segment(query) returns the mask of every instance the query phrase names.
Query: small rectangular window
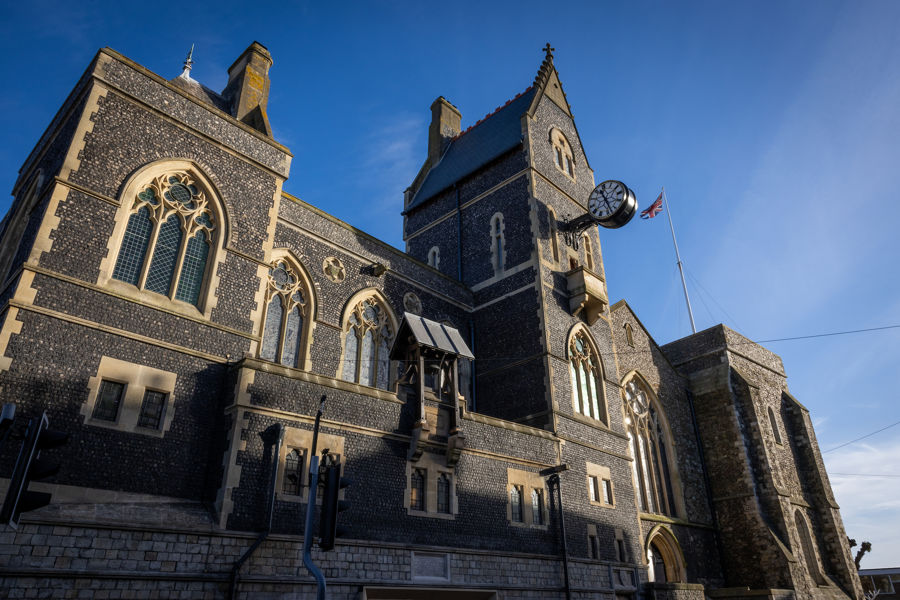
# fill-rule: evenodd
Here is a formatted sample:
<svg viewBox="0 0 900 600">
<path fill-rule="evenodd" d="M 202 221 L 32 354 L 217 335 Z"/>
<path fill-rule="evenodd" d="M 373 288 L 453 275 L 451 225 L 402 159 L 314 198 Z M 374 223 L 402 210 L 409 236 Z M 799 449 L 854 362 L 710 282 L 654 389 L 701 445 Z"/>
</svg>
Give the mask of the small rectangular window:
<svg viewBox="0 0 900 600">
<path fill-rule="evenodd" d="M 158 391 L 146 390 L 143 400 L 138 421 L 138 426 L 153 429 L 159 429 L 161 424 L 164 407 L 165 407 L 167 394 Z"/>
<path fill-rule="evenodd" d="M 617 535 L 616 542 L 616 557 L 619 562 L 627 562 L 627 558 L 626 547 L 621 532 L 617 530 L 616 535 Z"/>
<path fill-rule="evenodd" d="M 515 522 L 524 522 L 522 506 L 523 486 L 513 486 L 510 490 L 511 520 Z"/>
<path fill-rule="evenodd" d="M 421 511 L 425 511 L 425 485 L 427 474 L 426 469 L 414 469 L 411 475 L 410 498 L 410 509 Z"/>
<path fill-rule="evenodd" d="M 590 551 L 592 559 L 599 559 L 599 541 L 597 535 L 589 535 Z"/>
<path fill-rule="evenodd" d="M 439 513 L 449 514 L 451 512 L 450 505 L 450 476 L 446 473 L 441 473 L 438 478 L 437 483 L 437 509 Z"/>
<path fill-rule="evenodd" d="M 589 486 L 590 502 L 599 502 L 600 494 L 599 482 L 598 477 L 594 476 L 589 476 Z"/>
<path fill-rule="evenodd" d="M 603 502 L 609 505 L 613 505 L 612 482 L 608 479 L 602 479 L 603 489 Z"/>
<path fill-rule="evenodd" d="M 103 380 L 99 390 L 92 417 L 96 419 L 114 422 L 117 420 L 119 409 L 125 388 L 125 384 L 106 380 Z"/>
</svg>

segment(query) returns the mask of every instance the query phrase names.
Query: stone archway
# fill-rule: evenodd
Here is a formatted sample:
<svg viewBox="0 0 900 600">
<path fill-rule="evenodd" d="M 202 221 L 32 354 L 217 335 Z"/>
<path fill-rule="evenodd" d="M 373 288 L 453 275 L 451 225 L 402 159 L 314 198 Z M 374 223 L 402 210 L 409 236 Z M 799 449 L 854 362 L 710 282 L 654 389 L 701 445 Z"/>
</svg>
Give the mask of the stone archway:
<svg viewBox="0 0 900 600">
<path fill-rule="evenodd" d="M 676 538 L 669 528 L 663 525 L 657 525 L 648 534 L 645 545 L 646 557 L 648 564 L 650 581 L 656 583 L 686 582 L 686 574 L 684 556 Z"/>
</svg>

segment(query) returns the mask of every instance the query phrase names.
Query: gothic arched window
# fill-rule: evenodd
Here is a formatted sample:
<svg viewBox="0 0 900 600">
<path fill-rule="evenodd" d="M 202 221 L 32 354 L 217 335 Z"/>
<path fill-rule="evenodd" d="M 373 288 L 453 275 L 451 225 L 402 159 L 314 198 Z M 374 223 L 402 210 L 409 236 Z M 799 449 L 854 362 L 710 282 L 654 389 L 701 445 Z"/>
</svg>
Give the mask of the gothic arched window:
<svg viewBox="0 0 900 600">
<path fill-rule="evenodd" d="M 344 356 L 342 379 L 381 389 L 388 389 L 390 382 L 390 349 L 395 333 L 392 321 L 385 306 L 373 295 L 356 303 L 351 308 L 345 323 Z"/>
<path fill-rule="evenodd" d="M 550 138 L 553 149 L 555 163 L 558 168 L 570 177 L 575 178 L 574 167 L 574 158 L 573 153 L 567 139 L 560 130 L 553 128 L 551 132 Z"/>
<path fill-rule="evenodd" d="M 602 421 L 606 421 L 606 409 L 602 394 L 602 372 L 599 357 L 586 333 L 582 330 L 577 332 L 571 337 L 569 345 L 569 365 L 574 410 L 578 413 Z"/>
<path fill-rule="evenodd" d="M 510 500 L 511 520 L 515 522 L 524 522 L 522 503 L 523 487 L 516 485 L 510 486 Z"/>
<path fill-rule="evenodd" d="M 451 494 L 450 483 L 450 476 L 446 473 L 442 473 L 438 476 L 437 483 L 437 512 L 447 514 L 451 513 L 450 498 Z"/>
<path fill-rule="evenodd" d="M 292 367 L 299 367 L 302 363 L 306 327 L 310 313 L 310 304 L 304 280 L 295 268 L 285 259 L 278 259 L 271 267 L 268 274 L 265 299 L 266 305 L 265 316 L 259 355 L 262 359 L 283 364 Z"/>
<path fill-rule="evenodd" d="M 624 405 L 625 421 L 631 452 L 634 459 L 632 463 L 640 508 L 645 512 L 676 516 L 677 512 L 672 480 L 671 449 L 666 427 L 660 411 L 640 380 L 634 377 L 624 387 L 625 401 Z"/>
<path fill-rule="evenodd" d="M 113 278 L 170 298 L 198 306 L 206 275 L 210 251 L 218 234 L 217 224 L 206 193 L 191 174 L 185 171 L 174 171 L 156 177 L 141 187 L 134 197 L 125 199 L 130 205 L 130 214 L 112 274 Z"/>
<path fill-rule="evenodd" d="M 434 246 L 428 251 L 427 262 L 428 265 L 437 269 L 439 268 L 440 260 L 440 252 L 439 247 Z"/>
</svg>

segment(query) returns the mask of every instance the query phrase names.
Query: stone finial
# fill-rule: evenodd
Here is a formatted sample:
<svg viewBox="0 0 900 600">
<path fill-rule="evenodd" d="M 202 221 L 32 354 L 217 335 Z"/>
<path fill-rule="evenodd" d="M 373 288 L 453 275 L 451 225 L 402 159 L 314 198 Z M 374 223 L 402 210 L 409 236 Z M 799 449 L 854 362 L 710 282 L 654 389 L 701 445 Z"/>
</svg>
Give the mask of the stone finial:
<svg viewBox="0 0 900 600">
<path fill-rule="evenodd" d="M 194 48 L 194 44 L 192 44 L 191 48 L 184 62 L 183 67 L 183 71 L 180 76 L 186 79 L 191 79 L 190 74 L 193 64 L 192 56 Z"/>
<path fill-rule="evenodd" d="M 553 63 L 553 56 L 552 52 L 556 49 L 551 47 L 549 41 L 543 49 L 545 52 L 545 57 L 534 80 L 534 87 L 541 88 L 546 84 L 554 68 Z"/>
</svg>

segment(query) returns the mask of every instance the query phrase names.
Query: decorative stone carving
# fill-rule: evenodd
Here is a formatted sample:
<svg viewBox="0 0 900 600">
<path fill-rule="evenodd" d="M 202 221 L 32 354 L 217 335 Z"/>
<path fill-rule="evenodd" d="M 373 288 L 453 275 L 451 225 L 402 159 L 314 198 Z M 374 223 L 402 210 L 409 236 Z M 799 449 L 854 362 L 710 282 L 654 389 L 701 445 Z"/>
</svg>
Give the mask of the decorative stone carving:
<svg viewBox="0 0 900 600">
<path fill-rule="evenodd" d="M 323 262 L 323 272 L 332 282 L 339 283 L 343 281 L 346 275 L 346 273 L 343 263 L 337 258 L 332 256 L 326 258 Z"/>
<path fill-rule="evenodd" d="M 422 304 L 420 298 L 413 292 L 407 292 L 403 298 L 403 304 L 405 311 L 416 315 L 421 316 L 422 312 Z"/>
</svg>

